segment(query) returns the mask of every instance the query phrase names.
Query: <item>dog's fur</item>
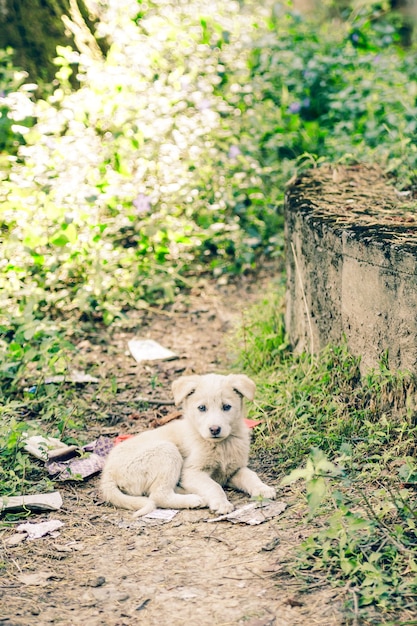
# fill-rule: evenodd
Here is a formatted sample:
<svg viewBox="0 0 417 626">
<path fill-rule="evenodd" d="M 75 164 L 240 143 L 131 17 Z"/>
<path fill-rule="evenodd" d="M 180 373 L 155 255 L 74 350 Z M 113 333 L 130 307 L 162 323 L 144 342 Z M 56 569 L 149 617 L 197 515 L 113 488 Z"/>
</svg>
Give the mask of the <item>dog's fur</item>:
<svg viewBox="0 0 417 626">
<path fill-rule="evenodd" d="M 275 489 L 264 484 L 256 474 L 247 467 L 249 452 L 250 432 L 244 421 L 243 397 L 253 401 L 255 390 L 255 383 L 245 375 L 227 375 L 208 374 L 203 376 L 185 376 L 175 381 L 172 387 L 175 403 L 183 405 L 183 419 L 173 421 L 155 430 L 146 431 L 117 445 L 110 453 L 103 471 L 101 482 L 101 490 L 105 500 L 119 507 L 136 511 L 135 516 L 145 515 L 156 507 L 167 508 L 192 508 L 208 506 L 214 513 L 223 514 L 232 511 L 234 507 L 228 500 L 222 486 L 228 485 L 255 497 L 275 498 Z"/>
</svg>

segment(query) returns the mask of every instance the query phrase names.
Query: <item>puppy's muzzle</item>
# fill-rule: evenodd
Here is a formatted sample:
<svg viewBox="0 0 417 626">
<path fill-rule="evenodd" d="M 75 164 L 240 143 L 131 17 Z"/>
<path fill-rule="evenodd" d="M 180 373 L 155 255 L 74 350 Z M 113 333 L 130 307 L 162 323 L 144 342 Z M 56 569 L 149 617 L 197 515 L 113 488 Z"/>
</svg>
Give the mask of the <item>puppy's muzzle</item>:
<svg viewBox="0 0 417 626">
<path fill-rule="evenodd" d="M 214 426 L 210 426 L 209 429 L 211 436 L 214 438 L 220 437 L 221 433 L 221 427 L 217 425 L 212 425 Z"/>
</svg>

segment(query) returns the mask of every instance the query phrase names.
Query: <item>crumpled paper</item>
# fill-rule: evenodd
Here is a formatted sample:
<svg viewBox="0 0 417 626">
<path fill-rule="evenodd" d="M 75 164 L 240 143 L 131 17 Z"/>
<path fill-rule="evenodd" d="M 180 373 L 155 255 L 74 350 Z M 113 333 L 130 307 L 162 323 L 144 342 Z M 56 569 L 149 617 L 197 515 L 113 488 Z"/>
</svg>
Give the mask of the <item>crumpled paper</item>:
<svg viewBox="0 0 417 626">
<path fill-rule="evenodd" d="M 86 478 L 99 472 L 103 469 L 107 455 L 113 447 L 113 441 L 109 437 L 101 436 L 95 441 L 83 447 L 85 452 L 91 452 L 87 457 L 72 459 L 68 461 L 59 462 L 51 461 L 46 464 L 49 475 L 56 475 L 55 478 L 59 480 L 78 480 Z"/>
<path fill-rule="evenodd" d="M 53 536 L 57 536 L 60 534 L 55 532 L 65 524 L 59 520 L 55 520 L 51 519 L 43 522 L 35 523 L 26 522 L 17 526 L 16 530 L 21 533 L 26 533 L 29 540 L 34 540 L 42 537 L 48 534 L 53 534 Z"/>
</svg>

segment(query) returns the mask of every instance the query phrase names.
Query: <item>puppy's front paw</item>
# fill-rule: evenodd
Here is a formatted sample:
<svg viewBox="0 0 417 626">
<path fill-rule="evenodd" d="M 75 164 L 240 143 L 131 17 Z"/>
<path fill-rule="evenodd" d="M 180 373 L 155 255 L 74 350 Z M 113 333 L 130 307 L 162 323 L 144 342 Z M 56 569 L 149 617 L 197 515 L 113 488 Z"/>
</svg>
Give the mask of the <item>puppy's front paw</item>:
<svg viewBox="0 0 417 626">
<path fill-rule="evenodd" d="M 256 493 L 252 495 L 255 497 L 260 497 L 268 499 L 275 499 L 276 497 L 276 489 L 267 485 L 263 484 L 260 489 L 258 489 Z"/>
<path fill-rule="evenodd" d="M 206 504 L 203 498 L 197 495 L 193 494 L 186 494 L 188 495 L 184 496 L 187 500 L 187 504 L 188 508 L 198 508 L 206 506 Z"/>
<path fill-rule="evenodd" d="M 226 499 L 226 501 L 210 503 L 210 510 L 215 513 L 221 515 L 223 515 L 232 512 L 234 509 L 234 505 L 228 501 Z"/>
</svg>

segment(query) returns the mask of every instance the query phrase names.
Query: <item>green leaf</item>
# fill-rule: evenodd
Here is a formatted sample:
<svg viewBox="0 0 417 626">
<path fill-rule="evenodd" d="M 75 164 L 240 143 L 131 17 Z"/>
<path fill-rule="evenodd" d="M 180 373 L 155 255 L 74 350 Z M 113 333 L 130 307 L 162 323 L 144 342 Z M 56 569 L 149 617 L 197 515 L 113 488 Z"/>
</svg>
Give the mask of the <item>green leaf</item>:
<svg viewBox="0 0 417 626">
<path fill-rule="evenodd" d="M 322 477 L 314 478 L 307 483 L 307 499 L 311 515 L 314 514 L 318 508 L 323 502 L 327 495 L 327 489 L 326 480 Z"/>
<path fill-rule="evenodd" d="M 61 233 L 60 234 L 55 236 L 50 239 L 50 243 L 58 247 L 62 247 L 69 243 L 69 239 L 68 238 L 65 234 Z"/>
</svg>

